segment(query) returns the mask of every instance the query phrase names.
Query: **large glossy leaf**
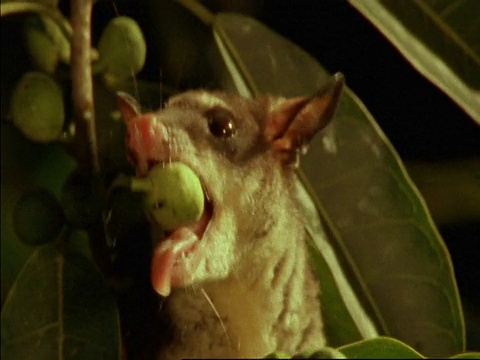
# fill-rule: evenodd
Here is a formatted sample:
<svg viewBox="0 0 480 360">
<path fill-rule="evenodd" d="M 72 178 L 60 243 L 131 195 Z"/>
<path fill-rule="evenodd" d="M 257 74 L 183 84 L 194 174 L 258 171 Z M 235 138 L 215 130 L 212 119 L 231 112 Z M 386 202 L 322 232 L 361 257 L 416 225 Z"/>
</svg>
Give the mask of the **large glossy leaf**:
<svg viewBox="0 0 480 360">
<path fill-rule="evenodd" d="M 480 352 L 468 352 L 460 354 L 459 354 L 452 357 L 452 358 L 457 359 L 479 359 L 480 357 Z"/>
<path fill-rule="evenodd" d="M 114 360 L 119 359 L 120 345 L 119 323 L 114 300 L 94 263 L 80 252 L 58 250 L 55 244 L 49 244 L 38 248 L 28 260 L 13 286 L 2 310 L 1 319 L 2 359 L 9 360 L 26 359 L 46 360 L 55 359 L 95 359 Z"/>
<path fill-rule="evenodd" d="M 328 240 L 328 235 L 321 223 L 316 206 L 304 185 L 305 180 L 296 180 L 297 190 L 304 215 L 307 221 L 308 245 L 314 270 L 321 284 L 321 301 L 325 332 L 330 346 L 338 346 L 362 339 L 375 337 L 379 334 L 368 315 L 364 310 L 350 283 L 335 251 Z"/>
<path fill-rule="evenodd" d="M 448 95 L 476 121 L 480 124 L 480 23 L 478 19 L 480 12 L 480 2 L 476 0 L 382 0 L 348 0 L 358 10 L 382 32 L 415 68 Z"/>
<path fill-rule="evenodd" d="M 400 341 L 391 338 L 383 337 L 367 340 L 366 340 L 344 346 L 337 349 L 340 351 L 349 359 L 405 359 L 422 359 L 424 357 L 413 349 Z"/>
<path fill-rule="evenodd" d="M 2 120 L 1 129 L 1 222 L 1 268 L 2 304 L 10 288 L 25 262 L 31 254 L 32 249 L 20 242 L 13 229 L 13 210 L 16 203 L 25 192 L 34 189 L 43 188 L 48 190 L 59 198 L 62 185 L 66 177 L 76 166 L 74 160 L 66 154 L 64 150 L 57 144 L 51 144 L 47 145 L 37 144 L 27 140 L 11 123 Z"/>
<path fill-rule="evenodd" d="M 75 161 L 57 144 L 37 144 L 27 140 L 9 123 L 4 121 L 2 125 L 2 188 L 2 235 L 1 239 L 2 267 L 2 359 L 118 359 L 120 335 L 116 306 L 108 291 L 100 273 L 92 262 L 78 251 L 84 251 L 85 241 L 78 242 L 78 236 L 73 236 L 70 240 L 78 250 L 64 255 L 56 251 L 51 244 L 36 250 L 23 244 L 18 238 L 13 229 L 13 210 L 17 202 L 25 192 L 40 188 L 46 189 L 58 198 L 65 179 L 76 166 Z"/>
<path fill-rule="evenodd" d="M 458 293 L 449 256 L 421 198 L 411 182 L 394 150 L 367 110 L 354 94 L 347 89 L 333 125 L 322 136 L 317 136 L 303 162 L 301 177 L 325 223 L 331 247 L 335 250 L 327 264 L 338 289 L 343 302 L 352 319 L 351 323 L 364 338 L 371 337 L 370 325 L 363 315 L 361 307 L 354 305 L 361 303 L 371 316 L 379 332 L 402 340 L 426 355 L 454 354 L 464 349 L 464 325 Z M 243 94 L 275 93 L 290 96 L 312 94 L 328 76 L 324 69 L 306 53 L 253 19 L 233 14 L 220 14 L 214 20 L 214 35 L 230 78 L 229 84 Z M 322 299 L 325 314 L 332 308 L 332 303 L 339 299 L 324 293 Z M 321 248 L 321 236 L 312 233 L 315 243 Z M 337 334 L 333 334 L 336 341 L 341 341 Z M 356 289 L 357 299 L 350 291 Z M 329 259 L 322 250 L 323 260 Z"/>
</svg>

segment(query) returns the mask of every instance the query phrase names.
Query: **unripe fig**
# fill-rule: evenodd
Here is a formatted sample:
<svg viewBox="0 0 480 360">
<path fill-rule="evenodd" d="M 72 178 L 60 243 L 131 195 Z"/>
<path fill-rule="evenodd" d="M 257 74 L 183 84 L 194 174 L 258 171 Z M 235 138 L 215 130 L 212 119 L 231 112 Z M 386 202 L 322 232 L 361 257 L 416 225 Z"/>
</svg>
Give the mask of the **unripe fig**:
<svg viewBox="0 0 480 360">
<path fill-rule="evenodd" d="M 54 72 L 57 66 L 59 60 L 68 63 L 70 60 L 71 47 L 69 42 L 57 24 L 50 17 L 42 15 L 32 15 L 26 19 L 24 28 L 27 47 L 34 65 L 39 69 L 50 74 Z"/>
<path fill-rule="evenodd" d="M 63 127 L 64 119 L 64 108 L 62 91 L 52 78 L 45 74 L 37 72 L 31 72 L 23 75 L 12 94 L 11 111 L 14 124 L 16 125 L 25 136 L 31 140 L 41 142 L 49 142 L 58 139 Z"/>
<path fill-rule="evenodd" d="M 121 80 L 137 74 L 142 68 L 145 62 L 146 54 L 146 46 L 144 38 L 140 28 L 136 22 L 132 19 L 124 16 L 119 16 L 110 21 L 103 32 L 98 43 L 99 61 L 96 65 L 96 68 L 101 70 L 107 79 L 112 78 L 117 80 Z"/>
<path fill-rule="evenodd" d="M 14 231 L 22 242 L 32 246 L 36 246 L 53 241 L 60 233 L 65 223 L 63 212 L 59 203 L 55 197 L 45 189 L 39 189 L 24 194 L 16 204 L 13 213 L 13 221 Z"/>
<path fill-rule="evenodd" d="M 139 179 L 146 182 L 146 206 L 148 215 L 164 230 L 172 230 L 179 227 L 199 220 L 203 213 L 204 209 L 204 192 L 200 181 L 197 175 L 185 164 L 178 162 L 167 164 L 158 164 L 151 169 L 146 179 Z M 132 184 L 134 191 L 136 185 L 135 180 Z"/>
</svg>

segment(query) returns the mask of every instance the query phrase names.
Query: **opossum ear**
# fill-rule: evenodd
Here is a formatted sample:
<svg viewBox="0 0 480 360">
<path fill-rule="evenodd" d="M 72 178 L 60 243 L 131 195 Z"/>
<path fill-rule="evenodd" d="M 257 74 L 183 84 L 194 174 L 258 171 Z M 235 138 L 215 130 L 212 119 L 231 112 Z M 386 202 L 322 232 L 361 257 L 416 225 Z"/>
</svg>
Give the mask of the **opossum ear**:
<svg viewBox="0 0 480 360">
<path fill-rule="evenodd" d="M 117 94 L 117 104 L 120 111 L 123 119 L 125 123 L 127 123 L 141 115 L 141 106 L 134 97 L 125 92 L 119 91 Z"/>
<path fill-rule="evenodd" d="M 340 73 L 335 73 L 324 86 L 311 97 L 302 97 L 287 99 L 271 99 L 270 104 L 270 110 L 268 111 L 264 133 L 265 138 L 270 142 L 272 147 L 279 155 L 281 160 L 287 164 L 297 165 L 299 154 L 305 152 L 310 141 L 316 133 L 327 125 L 334 116 L 337 109 L 344 84 L 344 76 Z"/>
</svg>

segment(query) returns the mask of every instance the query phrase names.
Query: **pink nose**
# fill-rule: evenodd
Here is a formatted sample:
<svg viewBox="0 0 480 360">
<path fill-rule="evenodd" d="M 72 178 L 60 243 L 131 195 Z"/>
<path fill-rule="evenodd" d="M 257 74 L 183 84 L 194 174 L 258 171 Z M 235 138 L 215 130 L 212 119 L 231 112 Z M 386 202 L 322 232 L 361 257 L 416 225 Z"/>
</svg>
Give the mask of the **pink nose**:
<svg viewBox="0 0 480 360">
<path fill-rule="evenodd" d="M 146 175 L 150 164 L 160 162 L 168 159 L 169 155 L 168 136 L 168 132 L 166 128 L 154 113 L 147 113 L 136 119 L 127 123 L 127 146 L 131 152 L 135 155 L 135 159 L 138 175 Z"/>
</svg>

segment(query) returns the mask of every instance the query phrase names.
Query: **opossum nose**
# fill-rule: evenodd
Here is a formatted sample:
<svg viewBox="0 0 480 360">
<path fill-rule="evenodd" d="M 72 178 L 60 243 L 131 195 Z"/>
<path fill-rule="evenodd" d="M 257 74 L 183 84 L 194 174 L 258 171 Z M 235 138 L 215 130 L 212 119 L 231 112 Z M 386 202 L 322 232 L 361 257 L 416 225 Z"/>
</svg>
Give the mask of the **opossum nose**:
<svg viewBox="0 0 480 360">
<path fill-rule="evenodd" d="M 170 158 L 169 141 L 169 134 L 166 126 L 160 120 L 156 114 L 152 113 L 148 113 L 127 124 L 128 129 L 127 144 L 129 149 L 135 156 L 136 167 L 139 175 L 144 175 L 148 171 L 149 165 Z"/>
</svg>

